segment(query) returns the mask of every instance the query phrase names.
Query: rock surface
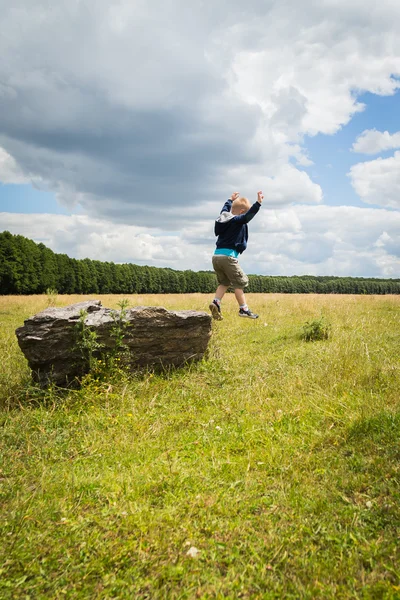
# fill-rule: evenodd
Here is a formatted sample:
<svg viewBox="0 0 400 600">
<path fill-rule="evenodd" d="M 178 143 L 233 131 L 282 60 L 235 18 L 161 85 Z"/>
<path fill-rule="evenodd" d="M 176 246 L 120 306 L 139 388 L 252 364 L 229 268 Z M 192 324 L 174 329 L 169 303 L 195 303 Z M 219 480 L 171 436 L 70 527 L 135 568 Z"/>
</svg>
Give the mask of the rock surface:
<svg viewBox="0 0 400 600">
<path fill-rule="evenodd" d="M 86 311 L 85 326 L 96 333 L 96 342 L 102 346 L 95 350 L 93 356 L 98 357 L 115 349 L 115 337 L 113 333 L 116 320 L 120 319 L 120 311 L 104 308 L 99 300 L 92 300 L 60 308 L 49 308 L 26 320 L 23 326 L 16 330 L 19 346 L 27 359 L 35 380 L 44 386 L 52 382 L 62 386 L 73 384 L 76 379 L 89 371 L 89 361 L 87 355 L 78 347 L 79 339 L 78 328 L 81 311 Z M 126 325 L 123 342 L 126 348 L 122 359 L 131 371 L 145 366 L 156 367 L 181 366 L 188 362 L 200 360 L 205 353 L 211 334 L 211 318 L 207 313 L 191 310 L 169 311 L 162 307 L 145 307 L 139 306 L 126 310 Z"/>
</svg>

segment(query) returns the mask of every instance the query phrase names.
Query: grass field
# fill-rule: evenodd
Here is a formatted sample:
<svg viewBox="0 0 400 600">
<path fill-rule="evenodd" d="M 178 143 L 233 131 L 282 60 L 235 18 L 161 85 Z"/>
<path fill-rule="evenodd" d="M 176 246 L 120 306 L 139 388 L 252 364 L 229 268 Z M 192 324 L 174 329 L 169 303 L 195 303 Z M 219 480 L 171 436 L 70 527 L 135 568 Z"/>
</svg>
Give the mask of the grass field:
<svg viewBox="0 0 400 600">
<path fill-rule="evenodd" d="M 254 295 L 247 296 L 252 309 L 261 315 L 257 321 L 238 318 L 232 294 L 224 302 L 224 321 L 215 324 L 209 354 L 201 363 L 160 375 L 148 372 L 132 377 L 116 372 L 100 380 L 89 376 L 82 389 L 63 393 L 53 389 L 42 393 L 31 384 L 26 362 L 18 348 L 14 331 L 25 318 L 47 307 L 46 296 L 0 297 L 0 437 L 0 598 L 127 598 L 131 599 L 242 598 L 400 598 L 400 361 L 400 297 L 376 296 Z M 200 294 L 129 297 L 130 305 L 161 305 L 171 309 L 207 309 L 209 298 Z M 305 343 L 300 336 L 304 323 L 322 316 L 332 325 L 329 340 Z M 121 296 L 98 296 L 106 307 L 116 307 Z M 82 300 L 82 296 L 63 296 L 56 301 L 63 305 Z"/>
</svg>

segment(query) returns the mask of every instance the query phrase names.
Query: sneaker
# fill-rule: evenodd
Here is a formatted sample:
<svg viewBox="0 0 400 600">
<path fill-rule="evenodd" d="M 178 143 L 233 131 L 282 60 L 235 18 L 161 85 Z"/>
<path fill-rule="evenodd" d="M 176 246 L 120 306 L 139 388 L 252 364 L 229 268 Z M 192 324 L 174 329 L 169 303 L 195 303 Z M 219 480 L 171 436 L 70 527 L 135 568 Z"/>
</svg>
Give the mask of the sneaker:
<svg viewBox="0 0 400 600">
<path fill-rule="evenodd" d="M 214 300 L 213 301 L 209 306 L 213 319 L 218 320 L 222 320 L 223 318 L 221 312 L 221 308 L 219 304 Z"/>
<path fill-rule="evenodd" d="M 253 319 L 256 319 L 260 316 L 257 314 L 253 313 L 250 309 L 246 310 L 245 310 L 241 308 L 239 310 L 239 316 L 241 317 L 245 317 Z"/>
</svg>

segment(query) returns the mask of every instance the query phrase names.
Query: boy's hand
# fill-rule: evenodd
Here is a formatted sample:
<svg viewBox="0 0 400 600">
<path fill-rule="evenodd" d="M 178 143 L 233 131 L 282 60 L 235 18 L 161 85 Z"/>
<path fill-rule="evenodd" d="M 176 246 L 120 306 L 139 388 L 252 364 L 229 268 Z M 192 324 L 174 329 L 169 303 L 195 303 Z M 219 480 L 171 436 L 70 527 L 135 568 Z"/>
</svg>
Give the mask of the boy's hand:
<svg viewBox="0 0 400 600">
<path fill-rule="evenodd" d="M 234 192 L 231 196 L 231 198 L 229 198 L 233 201 L 235 200 L 239 197 L 239 193 L 238 192 Z"/>
<path fill-rule="evenodd" d="M 263 195 L 262 191 L 259 191 L 257 195 L 257 200 L 261 205 L 263 200 L 264 199 L 264 195 Z"/>
</svg>

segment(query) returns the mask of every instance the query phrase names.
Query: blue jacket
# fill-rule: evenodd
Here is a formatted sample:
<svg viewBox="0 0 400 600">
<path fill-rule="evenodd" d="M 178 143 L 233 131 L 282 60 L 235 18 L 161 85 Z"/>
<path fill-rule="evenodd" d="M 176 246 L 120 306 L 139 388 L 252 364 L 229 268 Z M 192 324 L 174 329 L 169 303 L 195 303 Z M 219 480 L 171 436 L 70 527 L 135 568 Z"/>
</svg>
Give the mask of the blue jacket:
<svg viewBox="0 0 400 600">
<path fill-rule="evenodd" d="M 228 200 L 223 207 L 219 217 L 215 222 L 214 232 L 218 238 L 216 244 L 217 248 L 223 248 L 235 250 L 241 254 L 247 248 L 248 234 L 248 228 L 247 223 L 256 215 L 260 208 L 261 204 L 256 201 L 246 213 L 234 216 L 231 212 L 232 200 Z"/>
</svg>

